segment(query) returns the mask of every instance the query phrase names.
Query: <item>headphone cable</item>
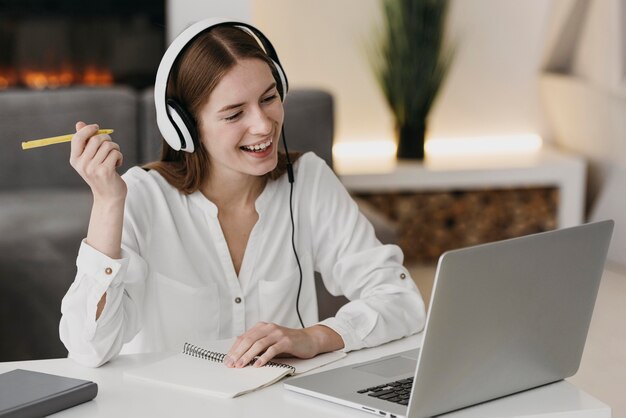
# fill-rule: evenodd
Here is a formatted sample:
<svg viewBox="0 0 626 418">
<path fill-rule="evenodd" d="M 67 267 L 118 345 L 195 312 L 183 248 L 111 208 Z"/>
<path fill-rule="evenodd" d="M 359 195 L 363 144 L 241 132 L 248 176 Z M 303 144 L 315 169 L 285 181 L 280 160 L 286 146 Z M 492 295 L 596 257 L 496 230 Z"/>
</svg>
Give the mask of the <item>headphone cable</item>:
<svg viewBox="0 0 626 418">
<path fill-rule="evenodd" d="M 289 206 L 292 231 L 291 232 L 291 239 L 293 252 L 295 256 L 299 271 L 299 282 L 296 303 L 296 312 L 302 328 L 305 328 L 299 309 L 299 302 L 302 286 L 303 274 L 299 258 L 296 250 L 295 239 L 295 225 L 293 211 L 293 198 L 294 176 L 292 163 L 289 154 L 285 135 L 284 124 L 281 129 L 281 133 L 287 161 L 287 168 L 288 178 L 290 185 Z"/>
</svg>

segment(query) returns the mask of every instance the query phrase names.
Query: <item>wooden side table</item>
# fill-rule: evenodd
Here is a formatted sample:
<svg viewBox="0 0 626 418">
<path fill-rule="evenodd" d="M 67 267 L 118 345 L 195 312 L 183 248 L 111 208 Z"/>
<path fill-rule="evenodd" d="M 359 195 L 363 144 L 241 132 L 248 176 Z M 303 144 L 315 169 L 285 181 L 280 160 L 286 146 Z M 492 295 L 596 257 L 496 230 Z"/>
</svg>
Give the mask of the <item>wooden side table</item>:
<svg viewBox="0 0 626 418">
<path fill-rule="evenodd" d="M 496 158 L 445 165 L 431 166 L 427 163 L 400 161 L 393 168 L 384 172 L 339 173 L 341 180 L 350 192 L 367 201 L 398 224 L 399 243 L 408 262 L 433 263 L 446 250 L 580 224 L 583 220 L 586 174 L 586 163 L 582 158 L 551 149 L 544 149 L 531 158 L 508 160 Z"/>
</svg>

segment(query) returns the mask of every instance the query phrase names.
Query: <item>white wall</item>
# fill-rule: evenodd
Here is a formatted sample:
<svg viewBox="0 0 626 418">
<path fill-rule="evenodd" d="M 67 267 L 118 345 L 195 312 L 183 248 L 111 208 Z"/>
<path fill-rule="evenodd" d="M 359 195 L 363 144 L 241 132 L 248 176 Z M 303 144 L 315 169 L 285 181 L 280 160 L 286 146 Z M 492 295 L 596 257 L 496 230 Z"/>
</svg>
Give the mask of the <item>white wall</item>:
<svg viewBox="0 0 626 418">
<path fill-rule="evenodd" d="M 545 137 L 550 137 L 541 109 L 538 82 L 543 54 L 543 40 L 546 22 L 551 2 L 544 0 L 454 0 L 450 15 L 450 36 L 457 49 L 453 67 L 432 118 L 433 136 L 465 136 L 525 133 L 538 133 Z"/>
<path fill-rule="evenodd" d="M 216 0 L 166 0 L 166 10 L 167 22 L 166 33 L 168 44 L 181 32 L 188 26 L 193 23 L 204 18 L 213 17 L 224 17 L 240 19 L 250 21 L 250 0 L 230 0 L 226 1 Z"/>
<path fill-rule="evenodd" d="M 537 81 L 543 53 L 542 43 L 551 0 L 453 0 L 450 14 L 451 34 L 458 46 L 454 64 L 446 84 L 431 116 L 429 136 L 444 136 L 521 133 L 533 132 L 547 135 L 547 128 L 542 116 Z M 380 20 L 380 0 L 318 0 L 314 2 L 296 2 L 288 0 L 251 0 L 251 19 L 272 39 L 294 86 L 322 86 L 335 94 L 337 106 L 337 140 L 393 138 L 392 118 L 373 78 L 365 53 L 365 45 Z"/>
<path fill-rule="evenodd" d="M 337 138 L 365 139 L 389 138 L 392 120 L 383 98 L 379 92 L 368 66 L 366 55 L 366 44 L 378 15 L 379 0 L 325 0 L 307 1 L 273 0 L 252 0 L 252 20 L 269 37 L 276 48 L 292 86 L 308 87 L 313 86 L 325 88 L 335 95 Z"/>
</svg>

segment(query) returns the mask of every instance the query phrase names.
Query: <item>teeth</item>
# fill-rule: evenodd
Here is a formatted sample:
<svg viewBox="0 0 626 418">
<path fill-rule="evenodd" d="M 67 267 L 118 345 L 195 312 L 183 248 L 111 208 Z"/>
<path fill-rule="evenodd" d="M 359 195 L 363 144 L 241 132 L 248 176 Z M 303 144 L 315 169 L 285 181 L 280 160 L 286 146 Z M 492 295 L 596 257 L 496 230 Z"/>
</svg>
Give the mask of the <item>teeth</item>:
<svg viewBox="0 0 626 418">
<path fill-rule="evenodd" d="M 250 146 L 242 146 L 241 148 L 245 150 L 252 151 L 262 151 L 264 150 L 272 144 L 272 140 L 268 140 L 267 142 Z"/>
</svg>

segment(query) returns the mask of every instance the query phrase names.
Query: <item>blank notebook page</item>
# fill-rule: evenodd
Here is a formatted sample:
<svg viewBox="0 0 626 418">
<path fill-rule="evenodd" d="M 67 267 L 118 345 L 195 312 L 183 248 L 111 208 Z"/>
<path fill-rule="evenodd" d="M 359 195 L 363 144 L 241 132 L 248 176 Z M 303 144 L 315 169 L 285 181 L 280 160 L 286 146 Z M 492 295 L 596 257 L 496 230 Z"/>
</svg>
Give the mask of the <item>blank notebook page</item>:
<svg viewBox="0 0 626 418">
<path fill-rule="evenodd" d="M 148 365 L 129 370 L 124 372 L 125 377 L 143 380 L 203 394 L 227 398 L 235 397 L 254 390 L 271 384 L 290 374 L 299 374 L 343 358 L 346 354 L 342 352 L 332 352 L 319 355 L 311 359 L 306 360 L 289 358 L 285 359 L 277 358 L 272 361 L 295 367 L 295 373 L 288 367 L 269 366 L 259 367 L 229 368 L 221 362 L 213 361 L 180 353 Z M 217 353 L 226 353 L 235 340 L 226 340 L 198 345 L 206 350 Z"/>
</svg>

